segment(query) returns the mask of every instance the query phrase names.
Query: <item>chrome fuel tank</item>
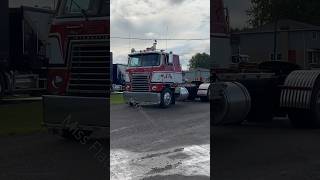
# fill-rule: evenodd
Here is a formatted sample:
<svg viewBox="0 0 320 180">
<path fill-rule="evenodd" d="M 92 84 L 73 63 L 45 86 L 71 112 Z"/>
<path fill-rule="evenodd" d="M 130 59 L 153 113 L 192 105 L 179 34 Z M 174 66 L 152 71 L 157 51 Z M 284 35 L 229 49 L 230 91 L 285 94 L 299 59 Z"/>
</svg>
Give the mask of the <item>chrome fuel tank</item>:
<svg viewBox="0 0 320 180">
<path fill-rule="evenodd" d="M 220 82 L 212 84 L 212 88 L 213 100 L 212 98 L 213 106 L 213 124 L 217 125 L 222 124 L 233 124 L 240 123 L 245 120 L 251 108 L 251 100 L 250 95 L 246 88 L 241 84 L 237 82 Z"/>
</svg>

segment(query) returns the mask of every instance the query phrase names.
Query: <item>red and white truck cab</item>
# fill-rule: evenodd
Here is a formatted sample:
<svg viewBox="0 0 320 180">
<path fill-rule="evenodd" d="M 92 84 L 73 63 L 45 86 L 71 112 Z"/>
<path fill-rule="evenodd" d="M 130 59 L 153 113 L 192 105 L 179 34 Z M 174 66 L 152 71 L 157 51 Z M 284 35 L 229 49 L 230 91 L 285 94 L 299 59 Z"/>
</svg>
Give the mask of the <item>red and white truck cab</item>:
<svg viewBox="0 0 320 180">
<path fill-rule="evenodd" d="M 152 47 L 145 50 L 139 51 L 132 50 L 131 54 L 129 54 L 128 61 L 128 67 L 126 71 L 126 76 L 125 78 L 126 82 L 124 94 L 124 98 L 127 103 L 131 105 L 137 104 L 146 105 L 159 105 L 162 107 L 167 107 L 175 103 L 176 95 L 179 94 L 179 99 L 187 97 L 188 93 L 186 89 L 179 86 L 182 84 L 182 70 L 179 59 L 179 56 L 172 53 L 173 52 L 168 53 L 163 50 L 156 50 L 156 42 Z"/>
<path fill-rule="evenodd" d="M 110 8 L 109 1 L 105 0 L 60 0 L 58 4 L 57 14 L 53 21 L 49 35 L 48 54 L 49 61 L 48 80 L 48 90 L 51 95 L 43 96 L 44 124 L 51 132 L 60 134 L 64 137 L 68 137 L 71 133 L 69 126 L 70 122 L 77 125 L 77 129 L 84 130 L 76 132 L 91 132 L 96 129 L 109 129 L 109 101 L 111 84 L 110 80 L 111 76 L 110 70 L 112 66 L 112 56 L 110 50 Z"/>
<path fill-rule="evenodd" d="M 64 95 L 101 95 L 106 94 L 107 76 L 106 78 L 107 73 L 105 70 L 109 65 L 106 59 L 110 55 L 109 38 L 110 31 L 109 22 L 109 2 L 105 0 L 60 0 L 58 4 L 58 8 L 56 17 L 53 21 L 49 35 L 48 54 L 49 63 L 48 78 L 48 90 L 51 94 Z M 89 84 L 100 84 L 100 87 L 89 86 Z M 89 82 L 90 79 L 95 79 L 95 82 Z M 105 83 L 105 87 L 101 85 Z"/>
</svg>

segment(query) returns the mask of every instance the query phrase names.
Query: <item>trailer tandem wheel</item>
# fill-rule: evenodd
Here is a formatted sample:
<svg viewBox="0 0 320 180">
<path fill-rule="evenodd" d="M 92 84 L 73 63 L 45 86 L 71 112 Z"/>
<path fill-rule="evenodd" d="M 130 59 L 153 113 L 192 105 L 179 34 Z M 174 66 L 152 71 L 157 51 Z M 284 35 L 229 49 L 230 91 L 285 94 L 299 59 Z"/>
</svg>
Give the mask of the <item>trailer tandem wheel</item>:
<svg viewBox="0 0 320 180">
<path fill-rule="evenodd" d="M 307 127 L 310 128 L 319 128 L 320 126 L 320 70 L 302 70 L 300 71 L 294 71 L 288 76 L 282 89 L 280 101 L 282 107 L 286 109 L 291 122 L 294 127 L 303 128 Z"/>
</svg>

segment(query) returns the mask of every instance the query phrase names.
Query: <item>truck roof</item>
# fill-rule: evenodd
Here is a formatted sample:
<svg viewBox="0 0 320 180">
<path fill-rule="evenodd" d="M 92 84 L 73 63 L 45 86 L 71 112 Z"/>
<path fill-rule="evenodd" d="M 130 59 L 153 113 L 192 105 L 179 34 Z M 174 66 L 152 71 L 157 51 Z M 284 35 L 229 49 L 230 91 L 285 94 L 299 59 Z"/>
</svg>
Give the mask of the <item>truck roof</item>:
<svg viewBox="0 0 320 180">
<path fill-rule="evenodd" d="M 130 53 L 129 56 L 143 54 L 163 54 L 167 55 L 170 53 L 160 50 L 162 51 L 156 50 L 158 51 L 147 51 L 141 50 L 143 51 L 137 51 L 133 53 Z M 178 54 L 173 54 L 176 55 Z"/>
</svg>

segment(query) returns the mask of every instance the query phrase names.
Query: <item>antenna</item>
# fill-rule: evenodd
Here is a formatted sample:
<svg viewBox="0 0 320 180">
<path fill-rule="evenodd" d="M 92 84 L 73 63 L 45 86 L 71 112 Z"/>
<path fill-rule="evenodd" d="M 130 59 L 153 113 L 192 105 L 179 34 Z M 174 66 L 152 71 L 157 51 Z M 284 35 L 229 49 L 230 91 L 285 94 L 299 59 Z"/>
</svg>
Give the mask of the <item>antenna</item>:
<svg viewBox="0 0 320 180">
<path fill-rule="evenodd" d="M 166 50 L 167 52 L 167 48 L 168 34 L 168 24 L 166 27 Z"/>
<path fill-rule="evenodd" d="M 155 51 L 156 49 L 157 44 L 157 40 L 154 40 L 153 47 L 152 45 L 152 50 Z"/>
</svg>

